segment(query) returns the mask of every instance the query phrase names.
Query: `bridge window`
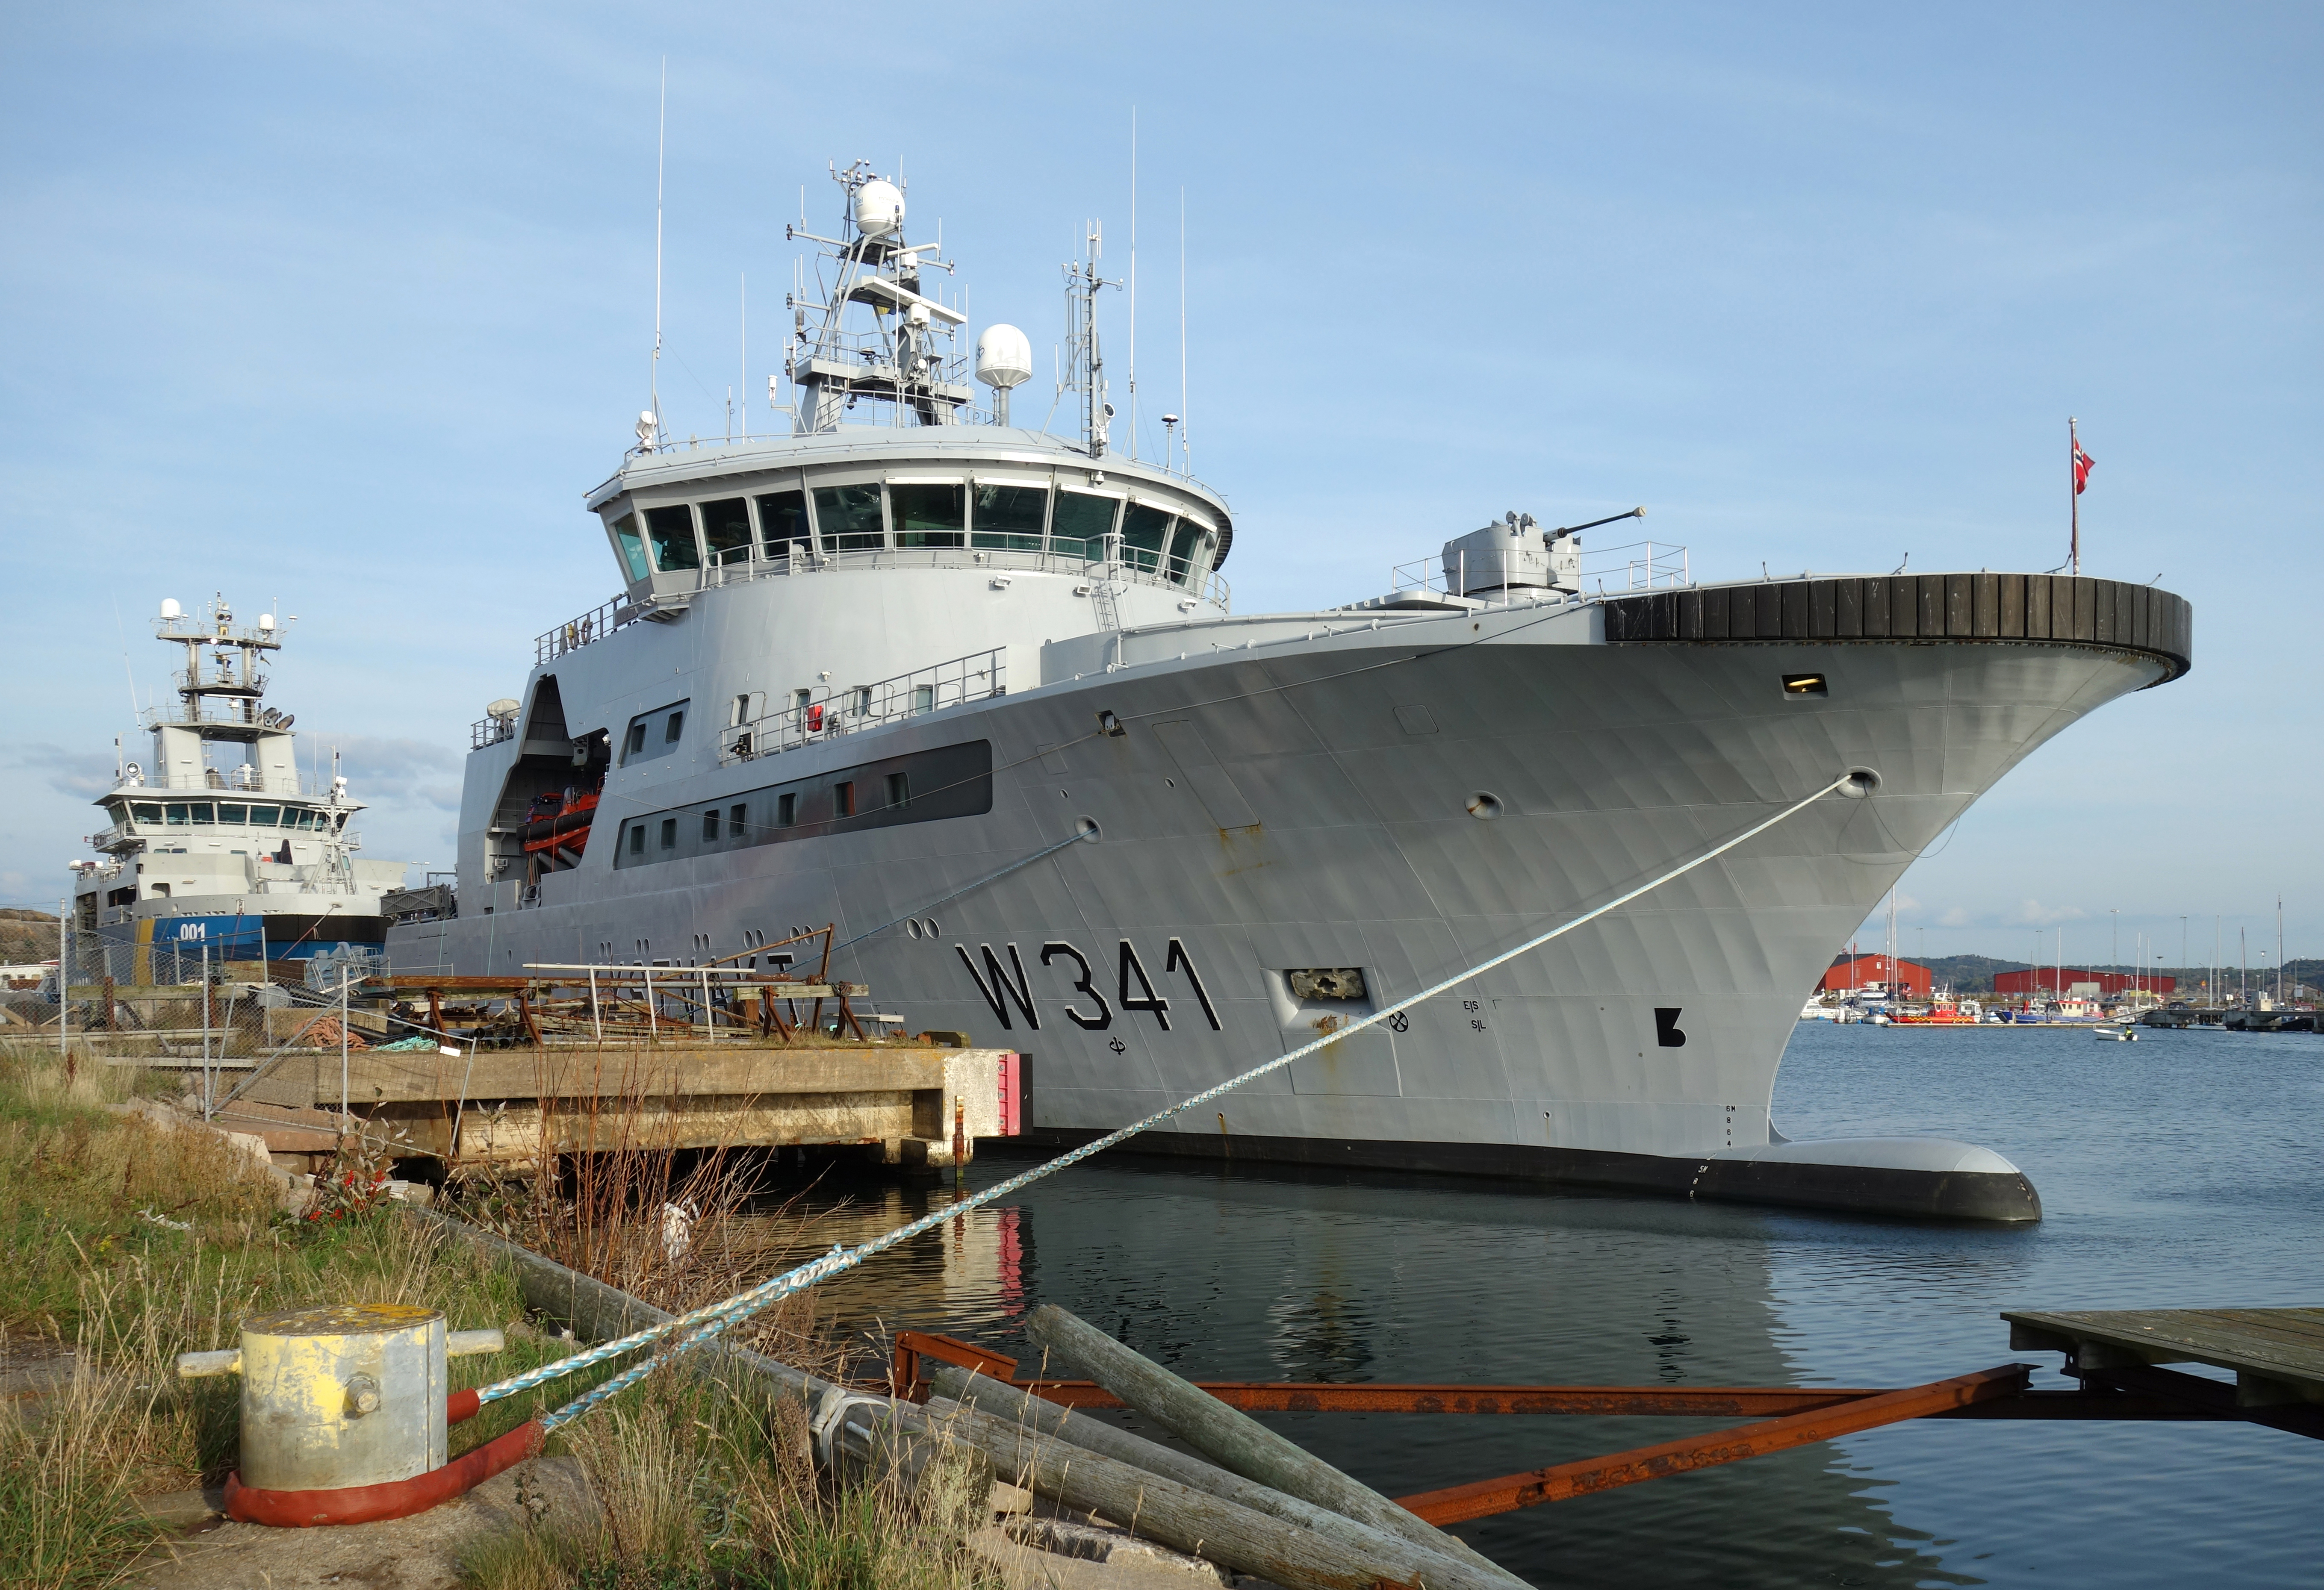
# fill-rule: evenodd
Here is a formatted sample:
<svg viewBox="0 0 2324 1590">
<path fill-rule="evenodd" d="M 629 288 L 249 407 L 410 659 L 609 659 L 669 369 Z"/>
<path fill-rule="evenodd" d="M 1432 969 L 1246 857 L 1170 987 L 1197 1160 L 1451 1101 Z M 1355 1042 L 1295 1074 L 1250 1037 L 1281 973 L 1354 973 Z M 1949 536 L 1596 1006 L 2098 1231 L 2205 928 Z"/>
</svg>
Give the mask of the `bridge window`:
<svg viewBox="0 0 2324 1590">
<path fill-rule="evenodd" d="M 752 531 L 748 505 L 742 497 L 706 502 L 700 505 L 704 539 L 711 566 L 747 562 L 751 556 Z"/>
<path fill-rule="evenodd" d="M 885 546 L 885 525 L 881 500 L 881 487 L 874 483 L 816 488 L 814 492 L 815 518 L 825 548 L 841 551 L 879 549 Z"/>
<path fill-rule="evenodd" d="M 251 809 L 251 821 L 254 825 L 263 827 L 278 827 L 281 823 L 281 809 L 277 806 L 254 806 Z"/>
<path fill-rule="evenodd" d="M 196 824 L 210 824 L 215 823 L 214 806 L 208 803 L 194 803 L 190 808 L 191 822 Z"/>
<path fill-rule="evenodd" d="M 1120 500 L 1112 497 L 1062 490 L 1057 493 L 1050 545 L 1059 555 L 1097 561 L 1103 556 L 1103 538 L 1112 531 Z"/>
<path fill-rule="evenodd" d="M 1125 511 L 1121 531 L 1124 563 L 1150 573 L 1158 568 L 1169 542 L 1172 517 L 1167 510 L 1144 503 L 1131 503 Z"/>
<path fill-rule="evenodd" d="M 646 510 L 648 536 L 651 545 L 655 567 L 664 573 L 696 569 L 701 564 L 692 510 L 687 504 Z"/>
<path fill-rule="evenodd" d="M 189 821 L 189 808 L 188 804 L 180 803 L 171 803 L 166 806 L 168 825 L 186 825 Z"/>
<path fill-rule="evenodd" d="M 1180 519 L 1171 546 L 1171 554 L 1167 572 L 1173 582 L 1184 585 L 1192 582 L 1198 584 L 1204 571 L 1199 565 L 1206 532 L 1199 524 L 1189 519 Z"/>
<path fill-rule="evenodd" d="M 964 540 L 966 488 L 961 484 L 891 483 L 889 488 L 890 504 L 895 519 L 897 545 L 900 547 L 961 547 Z"/>
<path fill-rule="evenodd" d="M 757 500 L 763 556 L 772 558 L 812 552 L 813 547 L 805 492 L 793 491 L 759 496 Z"/>
<path fill-rule="evenodd" d="M 612 533 L 628 579 L 637 581 L 648 578 L 650 572 L 635 516 L 625 513 L 612 525 Z"/>
<path fill-rule="evenodd" d="M 221 823 L 244 824 L 248 821 L 248 807 L 236 804 L 222 804 L 218 806 L 218 820 Z"/>
<path fill-rule="evenodd" d="M 159 804 L 140 803 L 134 805 L 132 809 L 134 819 L 142 823 L 161 823 L 162 819 L 162 809 Z"/>
<path fill-rule="evenodd" d="M 971 542 L 973 547 L 1036 552 L 1041 551 L 1047 518 L 1048 492 L 1045 487 L 993 483 L 974 488 Z"/>
</svg>

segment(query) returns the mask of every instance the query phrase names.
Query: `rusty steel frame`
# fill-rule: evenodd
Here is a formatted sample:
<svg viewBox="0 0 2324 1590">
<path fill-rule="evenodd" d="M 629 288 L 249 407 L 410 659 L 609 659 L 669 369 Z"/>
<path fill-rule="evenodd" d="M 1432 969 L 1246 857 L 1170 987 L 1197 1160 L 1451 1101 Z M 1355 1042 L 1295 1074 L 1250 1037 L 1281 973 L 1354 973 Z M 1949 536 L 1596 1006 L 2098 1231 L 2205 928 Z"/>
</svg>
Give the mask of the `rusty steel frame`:
<svg viewBox="0 0 2324 1590">
<path fill-rule="evenodd" d="M 1194 1382 L 1196 1388 L 1242 1411 L 1698 1417 L 1754 1419 L 1755 1422 L 1622 1452 L 1397 1498 L 1398 1503 L 1430 1523 L 1442 1526 L 1775 1452 L 1915 1419 L 2060 1419 L 2252 1421 L 2311 1433 L 2311 1411 L 2236 1408 L 2229 1386 L 2206 1400 L 2162 1383 L 2157 1372 L 2086 1377 L 2081 1390 L 2032 1390 L 2029 1364 L 2015 1363 L 1912 1388 L 1600 1386 Z M 1119 1409 L 1122 1402 L 1091 1381 L 1016 1379 L 1019 1360 L 950 1337 L 905 1329 L 895 1336 L 888 1392 L 920 1402 L 929 1395 L 923 1358 L 974 1370 L 1003 1384 L 1072 1409 Z"/>
<path fill-rule="evenodd" d="M 2033 1365 L 2015 1363 L 1932 1383 L 1862 1398 L 1842 1404 L 1635 1449 L 1398 1498 L 1398 1504 L 1439 1527 L 1814 1443 L 2024 1392 Z"/>
</svg>

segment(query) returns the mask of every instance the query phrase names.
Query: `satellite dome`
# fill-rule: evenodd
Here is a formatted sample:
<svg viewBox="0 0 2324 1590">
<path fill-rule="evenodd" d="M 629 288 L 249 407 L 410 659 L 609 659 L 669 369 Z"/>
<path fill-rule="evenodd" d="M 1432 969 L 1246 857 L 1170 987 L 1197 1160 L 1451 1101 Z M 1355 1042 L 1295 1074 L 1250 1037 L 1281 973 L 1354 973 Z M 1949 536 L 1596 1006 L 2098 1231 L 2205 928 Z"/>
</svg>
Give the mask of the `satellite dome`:
<svg viewBox="0 0 2324 1590">
<path fill-rule="evenodd" d="M 905 211 L 903 195 L 894 185 L 883 179 L 876 179 L 867 182 L 856 192 L 853 201 L 853 216 L 859 231 L 868 237 L 882 237 L 901 230 Z"/>
<path fill-rule="evenodd" d="M 272 613 L 262 613 L 257 621 L 257 627 L 261 632 L 272 632 L 275 627 L 275 620 Z"/>
<path fill-rule="evenodd" d="M 183 610 L 179 602 L 174 599 L 163 599 L 160 610 L 160 617 L 164 620 L 174 620 L 182 616 Z"/>
<path fill-rule="evenodd" d="M 1028 381 L 1033 373 L 1030 345 L 1026 334 L 1014 326 L 996 323 L 981 335 L 976 345 L 974 374 L 979 382 L 1004 391 Z"/>
<path fill-rule="evenodd" d="M 493 719 L 513 718 L 521 709 L 521 703 L 513 698 L 501 698 L 488 703 L 485 709 L 487 716 Z"/>
</svg>

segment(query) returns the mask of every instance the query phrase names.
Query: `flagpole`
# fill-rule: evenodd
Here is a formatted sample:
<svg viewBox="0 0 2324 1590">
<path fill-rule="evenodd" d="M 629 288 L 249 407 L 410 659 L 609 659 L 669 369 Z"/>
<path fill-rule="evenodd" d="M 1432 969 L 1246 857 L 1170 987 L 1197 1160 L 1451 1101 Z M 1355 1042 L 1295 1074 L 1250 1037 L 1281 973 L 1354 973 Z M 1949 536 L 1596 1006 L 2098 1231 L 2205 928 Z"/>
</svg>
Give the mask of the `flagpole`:
<svg viewBox="0 0 2324 1590">
<path fill-rule="evenodd" d="M 2069 485 L 2070 489 L 2070 563 L 2071 574 L 2079 576 L 2079 494 L 2078 463 L 2079 445 L 2075 417 L 2070 417 Z"/>
</svg>

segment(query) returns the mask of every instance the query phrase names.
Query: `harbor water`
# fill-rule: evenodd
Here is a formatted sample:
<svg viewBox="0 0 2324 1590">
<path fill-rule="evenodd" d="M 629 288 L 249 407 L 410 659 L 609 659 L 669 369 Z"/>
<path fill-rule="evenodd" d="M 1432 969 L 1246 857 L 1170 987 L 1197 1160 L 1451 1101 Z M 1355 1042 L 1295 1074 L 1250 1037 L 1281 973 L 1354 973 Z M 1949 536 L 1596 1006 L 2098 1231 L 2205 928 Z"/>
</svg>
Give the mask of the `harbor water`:
<svg viewBox="0 0 2324 1590">
<path fill-rule="evenodd" d="M 1927 1132 L 1992 1145 L 2028 1172 L 2046 1203 L 2038 1227 L 1935 1225 L 1417 1178 L 1332 1175 L 1114 1157 L 1079 1166 L 833 1285 L 825 1303 L 869 1352 L 882 1329 L 927 1328 L 1023 1353 L 1022 1316 L 1041 1301 L 1064 1305 L 1190 1378 L 1659 1384 L 1914 1384 L 2019 1359 L 2041 1365 L 2036 1385 L 2063 1385 L 2055 1355 L 2011 1352 L 2000 1309 L 2324 1303 L 2324 1038 L 2149 1032 L 2135 1044 L 2096 1043 L 2086 1030 L 1891 1030 L 1809 1022 L 1794 1034 L 1776 1088 L 1775 1123 L 1793 1138 Z M 1542 1585 L 2314 1585 L 2324 1577 L 2324 1444 L 2248 1425 L 1929 1420 L 1463 1525 L 1459 1531 L 1513 1570 Z M 1692 1420 L 1328 1414 L 1269 1417 L 1275 1427 L 1389 1495 L 1403 1494 L 1637 1446 L 1714 1426 Z M 865 1186 L 816 1223 L 820 1243 L 866 1236 L 946 1196 Z M 976 1177 L 997 1181 L 1026 1162 L 988 1153 Z"/>
</svg>

